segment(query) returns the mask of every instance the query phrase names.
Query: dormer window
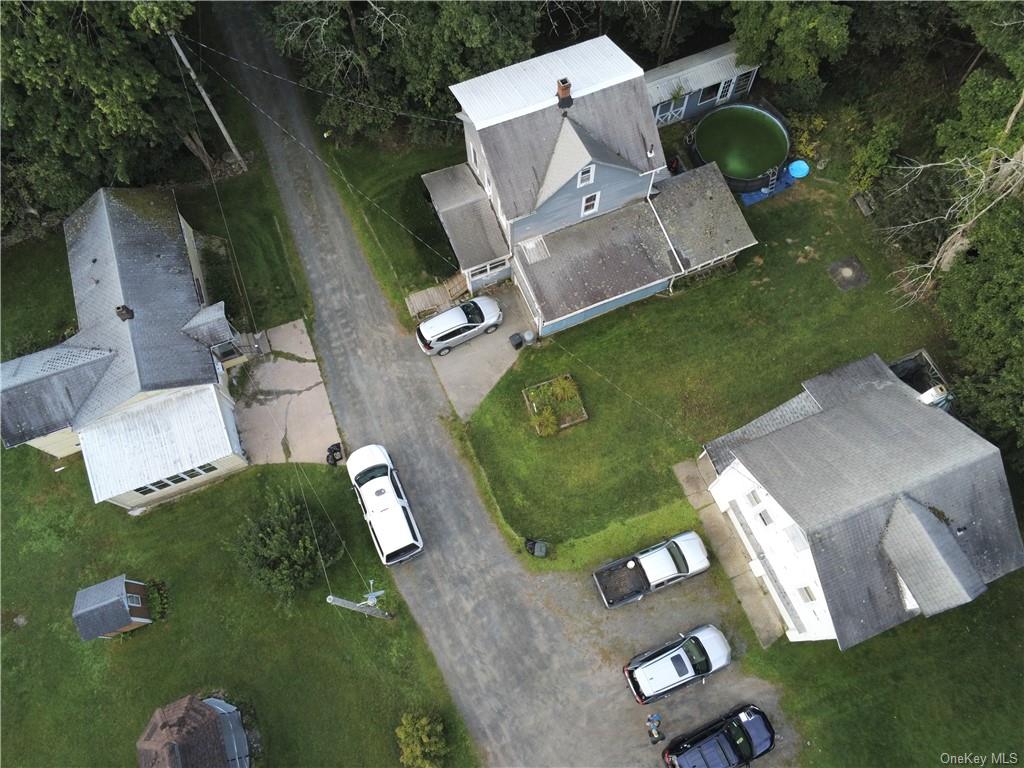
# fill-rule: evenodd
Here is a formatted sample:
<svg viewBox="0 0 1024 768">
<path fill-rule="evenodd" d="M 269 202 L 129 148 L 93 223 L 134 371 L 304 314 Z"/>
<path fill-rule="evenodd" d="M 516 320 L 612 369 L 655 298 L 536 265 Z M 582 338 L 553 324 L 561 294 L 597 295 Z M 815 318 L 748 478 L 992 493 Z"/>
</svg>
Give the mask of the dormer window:
<svg viewBox="0 0 1024 768">
<path fill-rule="evenodd" d="M 581 209 L 581 217 L 596 213 L 598 209 L 600 196 L 600 192 L 596 192 L 583 197 Z"/>
<path fill-rule="evenodd" d="M 577 189 L 590 184 L 594 181 L 595 169 L 595 165 L 590 165 L 579 171 L 577 179 Z"/>
</svg>

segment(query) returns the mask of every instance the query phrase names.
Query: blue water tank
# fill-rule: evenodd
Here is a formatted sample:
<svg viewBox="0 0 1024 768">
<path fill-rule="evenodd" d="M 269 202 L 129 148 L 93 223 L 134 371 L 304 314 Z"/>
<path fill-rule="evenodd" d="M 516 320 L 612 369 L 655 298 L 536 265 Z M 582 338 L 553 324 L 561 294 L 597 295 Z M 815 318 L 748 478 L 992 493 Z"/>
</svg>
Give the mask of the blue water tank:
<svg viewBox="0 0 1024 768">
<path fill-rule="evenodd" d="M 808 163 L 801 158 L 790 163 L 788 167 L 788 171 L 794 178 L 799 179 L 806 177 L 810 172 L 810 168 Z"/>
</svg>

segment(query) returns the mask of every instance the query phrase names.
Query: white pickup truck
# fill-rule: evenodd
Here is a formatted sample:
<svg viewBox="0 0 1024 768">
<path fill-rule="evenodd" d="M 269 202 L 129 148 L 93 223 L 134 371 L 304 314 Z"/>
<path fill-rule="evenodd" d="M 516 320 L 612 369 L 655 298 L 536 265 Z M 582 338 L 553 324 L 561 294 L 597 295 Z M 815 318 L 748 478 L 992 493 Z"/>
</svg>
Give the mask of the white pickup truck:
<svg viewBox="0 0 1024 768">
<path fill-rule="evenodd" d="M 606 607 L 610 608 L 642 599 L 646 594 L 694 576 L 708 569 L 710 564 L 704 544 L 696 532 L 688 531 L 629 556 L 607 563 L 594 572 L 594 579 Z"/>
</svg>

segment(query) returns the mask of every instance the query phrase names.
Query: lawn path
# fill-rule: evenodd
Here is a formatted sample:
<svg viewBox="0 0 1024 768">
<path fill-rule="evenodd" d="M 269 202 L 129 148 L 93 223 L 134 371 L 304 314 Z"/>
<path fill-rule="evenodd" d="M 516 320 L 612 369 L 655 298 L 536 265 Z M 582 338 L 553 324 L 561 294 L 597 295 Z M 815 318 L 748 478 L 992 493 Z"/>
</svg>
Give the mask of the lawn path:
<svg viewBox="0 0 1024 768">
<path fill-rule="evenodd" d="M 671 600 L 608 617 L 582 575 L 531 576 L 522 569 L 491 520 L 442 421 L 451 410 L 430 364 L 398 323 L 364 259 L 327 169 L 265 118 L 255 116 L 294 239 L 312 291 L 316 315 L 314 333 L 330 398 L 348 444 L 354 447 L 374 441 L 387 445 L 400 468 L 425 538 L 425 555 L 395 570 L 397 584 L 426 637 L 470 731 L 489 765 L 610 766 L 657 764 L 658 749 L 649 745 L 642 725 L 646 712 L 628 696 L 619 670 L 625 658 L 646 645 L 685 628 Z M 314 130 L 298 92 L 290 85 L 245 68 L 224 69 L 256 104 L 265 109 L 301 142 L 315 148 Z M 753 694 L 775 695 L 764 682 L 741 677 L 735 665 L 723 679 L 681 697 L 665 723 L 678 730 L 721 711 L 718 707 Z M 287 69 L 241 5 L 223 7 L 222 22 L 232 55 L 286 77 Z M 709 616 L 708 599 L 689 606 L 689 612 Z M 676 589 L 676 600 L 690 593 Z"/>
</svg>

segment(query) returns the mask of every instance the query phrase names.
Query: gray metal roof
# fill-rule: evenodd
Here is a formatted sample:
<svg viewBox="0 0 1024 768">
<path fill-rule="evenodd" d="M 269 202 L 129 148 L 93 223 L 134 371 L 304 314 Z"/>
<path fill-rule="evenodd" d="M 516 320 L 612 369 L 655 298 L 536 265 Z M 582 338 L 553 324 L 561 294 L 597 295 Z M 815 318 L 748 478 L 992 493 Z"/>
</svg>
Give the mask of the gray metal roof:
<svg viewBox="0 0 1024 768">
<path fill-rule="evenodd" d="M 126 574 L 115 577 L 78 591 L 76 595 L 72 611 L 72 618 L 80 635 L 83 640 L 91 640 L 126 626 L 131 622 L 125 587 Z"/>
<path fill-rule="evenodd" d="M 234 337 L 233 330 L 225 315 L 225 303 L 222 301 L 200 308 L 186 324 L 182 326 L 181 330 L 193 339 L 206 347 L 211 347 L 222 342 L 229 341 Z"/>
<path fill-rule="evenodd" d="M 654 184 L 658 193 L 652 200 L 667 234 L 679 256 L 684 270 L 690 271 L 710 262 L 735 254 L 757 242 L 716 163 L 710 163 Z"/>
<path fill-rule="evenodd" d="M 644 77 L 649 95 L 649 105 L 652 106 L 673 99 L 673 93 L 691 93 L 701 89 L 736 77 L 757 67 L 757 65 L 746 65 L 737 63 L 737 44 L 731 41 L 663 65 L 645 73 Z"/>
<path fill-rule="evenodd" d="M 81 348 L 64 343 L 42 351 L 0 364 L 0 428 L 4 445 L 11 447 L 69 426 L 74 416 L 111 363 L 114 355 L 113 351 Z"/>
<path fill-rule="evenodd" d="M 954 535 L 935 513 L 910 497 L 901 496 L 895 503 L 882 539 L 882 548 L 924 614 L 929 616 L 971 601 L 985 590 L 985 583 L 964 552 L 957 544 Z"/>
<path fill-rule="evenodd" d="M 4 441 L 37 432 L 44 424 L 66 422 L 69 410 L 71 426 L 77 430 L 141 392 L 217 381 L 217 371 L 208 348 L 181 331 L 200 309 L 180 218 L 171 192 L 154 189 L 100 189 L 65 222 L 70 271 L 80 331 L 49 357 L 67 361 L 73 356 L 94 358 L 90 364 L 56 366 L 51 373 L 59 382 L 41 376 L 22 384 L 0 383 L 6 393 L 8 386 L 22 388 L 18 395 L 28 410 L 41 406 L 39 421 L 23 421 L 27 426 L 8 425 L 7 408 L 2 415 Z M 53 389 L 67 387 L 72 393 L 60 407 L 53 404 Z M 133 319 L 121 320 L 114 311 L 123 304 L 135 312 Z M 18 365 L 37 365 L 37 360 L 4 363 L 4 373 Z M 105 359 L 105 368 L 96 379 L 100 359 Z"/>
<path fill-rule="evenodd" d="M 516 244 L 516 260 L 544 319 L 548 322 L 629 292 L 679 273 L 679 267 L 664 238 L 652 209 L 645 199 L 545 236 Z"/>
<path fill-rule="evenodd" d="M 906 494 L 934 511 L 949 529 L 958 533 L 954 541 L 986 583 L 1024 565 L 1024 547 L 1016 522 L 999 450 L 948 414 L 907 396 L 903 382 L 882 380 L 851 392 L 848 400 L 732 448 L 733 453 L 806 532 L 841 648 L 847 648 L 899 623 L 914 614 L 904 608 L 896 579 L 896 569 L 883 548 L 882 539 L 896 500 Z"/>
<path fill-rule="evenodd" d="M 563 122 L 562 111 L 553 103 L 547 106 L 487 127 L 468 126 L 472 138 L 474 129 L 491 171 L 492 181 L 504 214 L 511 220 L 532 213 L 536 208 L 539 194 L 552 161 Z M 602 161 L 645 172 L 665 166 L 664 155 L 642 78 L 638 76 L 585 95 L 577 95 L 574 85 L 574 103 L 566 112 L 577 128 L 603 147 Z M 653 155 L 648 156 L 653 144 Z"/>
<path fill-rule="evenodd" d="M 220 698 L 205 698 L 202 702 L 217 712 L 222 734 L 227 759 L 227 763 L 230 768 L 249 768 L 249 752 L 248 739 L 243 726 L 240 710 Z"/>
<path fill-rule="evenodd" d="M 557 105 L 557 79 L 567 78 L 571 81 L 573 94 L 582 96 L 643 75 L 642 69 L 605 35 L 523 61 L 450 86 L 450 89 L 471 121 L 480 129 L 543 108 Z"/>
<path fill-rule="evenodd" d="M 461 268 L 469 269 L 508 255 L 509 249 L 499 224 L 485 192 L 467 163 L 422 175 L 422 179 L 428 190 L 435 208 Z"/>
</svg>

